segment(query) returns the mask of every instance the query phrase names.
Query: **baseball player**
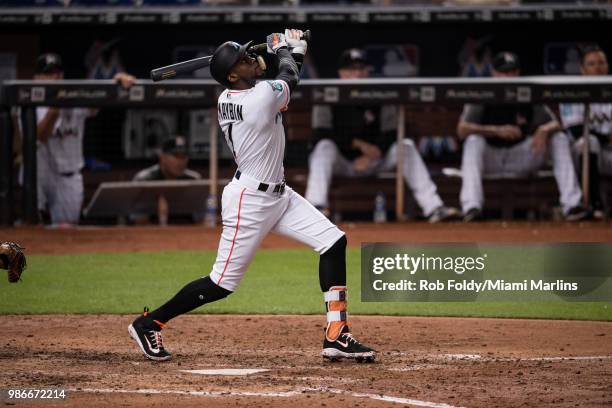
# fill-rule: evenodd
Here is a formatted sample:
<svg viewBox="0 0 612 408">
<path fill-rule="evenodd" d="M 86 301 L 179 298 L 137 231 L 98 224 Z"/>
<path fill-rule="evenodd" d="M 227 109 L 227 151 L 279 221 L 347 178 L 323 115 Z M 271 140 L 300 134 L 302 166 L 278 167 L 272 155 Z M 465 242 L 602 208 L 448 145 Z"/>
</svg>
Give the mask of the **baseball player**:
<svg viewBox="0 0 612 408">
<path fill-rule="evenodd" d="M 391 105 L 373 106 L 366 107 L 315 105 L 312 112 L 312 127 L 316 143 L 309 159 L 309 175 L 305 194 L 305 198 L 326 215 L 329 215 L 329 206 L 328 195 L 333 174 L 348 177 L 359 177 L 372 175 L 395 168 L 398 160 L 398 152 L 396 139 L 397 119 L 396 107 Z M 444 205 L 421 157 L 412 140 L 405 139 L 403 148 L 404 161 L 403 174 L 407 184 L 426 217 L 433 223 L 459 217 L 459 211 Z M 350 49 L 343 52 L 340 59 L 338 73 L 340 79 L 361 79 L 370 76 L 364 52 L 358 49 Z"/>
<path fill-rule="evenodd" d="M 201 179 L 201 175 L 197 172 L 187 168 L 189 161 L 189 151 L 187 142 L 183 136 L 176 135 L 164 141 L 160 146 L 159 159 L 158 163 L 140 171 L 134 176 L 133 181 L 178 180 L 197 180 Z"/>
<path fill-rule="evenodd" d="M 560 125 L 550 110 L 545 105 L 506 105 L 492 106 L 467 104 L 464 108 L 457 130 L 459 137 L 464 140 L 462 163 L 462 175 L 463 179 L 460 197 L 465 221 L 473 221 L 481 218 L 484 199 L 482 184 L 483 173 L 521 175 L 530 174 L 545 164 L 547 150 L 552 157 L 554 174 L 560 193 L 560 200 L 566 220 L 575 221 L 586 218 L 587 213 L 581 206 L 581 193 L 571 156 L 569 141 L 566 135 L 560 131 Z M 520 75 L 519 57 L 509 52 L 504 52 L 495 56 L 493 63 L 493 77 L 511 77 Z"/>
<path fill-rule="evenodd" d="M 284 34 L 275 32 L 267 37 L 268 52 L 277 55 L 279 72 L 274 80 L 256 82 L 264 73 L 263 65 L 247 53 L 251 42 L 241 45 L 234 42 L 227 42 L 218 47 L 212 56 L 210 68 L 213 78 L 227 88 L 218 98 L 218 119 L 228 145 L 233 154 L 238 168 L 232 180 L 224 189 L 222 196 L 222 210 L 223 228 L 216 259 L 210 275 L 196 280 L 188 284 L 166 303 L 150 313 L 145 307 L 145 313 L 129 325 L 128 331 L 146 357 L 155 360 L 168 360 L 170 355 L 163 346 L 161 330 L 169 320 L 203 305 L 226 297 L 235 291 L 262 241 L 271 230 L 304 243 L 320 254 L 319 279 L 327 311 L 327 321 L 322 355 L 329 359 L 374 360 L 376 351 L 358 342 L 351 334 L 347 320 L 347 295 L 345 253 L 347 242 L 344 232 L 340 230 L 307 201 L 285 184 L 283 163 L 285 142 L 282 114 L 287 108 L 293 91 L 298 83 L 300 70 L 307 47 L 300 30 L 285 30 Z"/>
<path fill-rule="evenodd" d="M 83 198 L 83 181 L 81 173 L 84 164 L 82 144 L 86 118 L 97 114 L 96 110 L 85 108 L 72 108 L 38 107 L 36 111 L 37 123 L 37 170 L 38 192 L 38 207 L 42 212 L 48 207 L 52 225 L 78 224 Z M 48 53 L 37 58 L 35 80 L 61 80 L 64 76 L 61 58 L 58 54 Z M 127 88 L 135 81 L 134 77 L 125 73 L 117 73 L 114 78 Z"/>
<path fill-rule="evenodd" d="M 589 196 L 594 219 L 604 219 L 606 215 L 601 196 L 600 185 L 600 172 L 612 176 L 612 103 L 593 103 L 588 106 L 590 111 L 589 130 L 590 135 L 589 142 L 590 155 L 589 162 Z M 582 172 L 582 152 L 584 144 L 583 132 L 585 104 L 560 104 L 559 108 L 562 125 L 573 137 L 575 141 L 573 145 L 574 155 L 578 170 Z M 609 67 L 606 55 L 598 45 L 590 45 L 582 48 L 581 71 L 582 75 L 608 75 Z"/>
<path fill-rule="evenodd" d="M 164 141 L 160 147 L 158 163 L 140 171 L 133 177 L 133 181 L 149 181 L 172 180 L 197 180 L 201 179 L 201 175 L 197 172 L 187 168 L 189 161 L 189 151 L 186 139 L 182 136 L 176 135 Z M 161 226 L 167 224 L 168 218 L 168 203 L 165 195 L 158 196 L 158 219 Z M 142 214 L 131 214 L 130 217 L 133 222 L 137 224 L 145 223 L 149 220 L 149 216 Z M 192 214 L 193 221 L 197 222 L 203 217 L 200 211 Z"/>
</svg>

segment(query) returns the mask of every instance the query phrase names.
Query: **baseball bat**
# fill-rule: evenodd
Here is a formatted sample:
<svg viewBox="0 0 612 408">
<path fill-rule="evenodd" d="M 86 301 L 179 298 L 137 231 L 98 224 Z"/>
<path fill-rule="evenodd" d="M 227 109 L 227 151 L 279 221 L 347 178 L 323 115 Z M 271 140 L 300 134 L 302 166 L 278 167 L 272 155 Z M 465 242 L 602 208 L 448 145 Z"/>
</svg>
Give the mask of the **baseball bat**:
<svg viewBox="0 0 612 408">
<path fill-rule="evenodd" d="M 177 75 L 190 73 L 196 70 L 209 66 L 212 58 L 212 55 L 197 58 L 158 68 L 154 69 L 150 72 L 151 79 L 156 82 L 176 77 Z M 266 43 L 252 45 L 248 50 L 249 53 L 255 53 L 259 54 L 266 51 L 267 47 Z M 311 40 L 311 34 L 310 30 L 306 30 L 303 34 L 302 38 L 308 42 Z"/>
</svg>

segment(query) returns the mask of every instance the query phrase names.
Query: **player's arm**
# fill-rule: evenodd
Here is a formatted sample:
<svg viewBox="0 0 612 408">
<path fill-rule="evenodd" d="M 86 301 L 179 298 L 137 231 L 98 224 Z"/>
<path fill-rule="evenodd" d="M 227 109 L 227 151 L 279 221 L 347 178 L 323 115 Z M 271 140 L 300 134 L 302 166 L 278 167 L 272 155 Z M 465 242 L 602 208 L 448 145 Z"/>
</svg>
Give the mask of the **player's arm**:
<svg viewBox="0 0 612 408">
<path fill-rule="evenodd" d="M 136 82 L 136 78 L 133 76 L 125 72 L 119 72 L 114 75 L 113 80 L 123 88 L 128 89 Z M 89 108 L 86 112 L 86 117 L 93 117 L 98 115 L 100 109 L 96 108 Z"/>
<path fill-rule="evenodd" d="M 555 132 L 561 130 L 561 126 L 550 109 L 544 105 L 538 105 L 533 108 L 533 127 L 535 128 L 531 145 L 531 150 L 534 152 L 543 154 L 546 150 L 549 136 Z"/>
<path fill-rule="evenodd" d="M 479 135 L 485 137 L 492 137 L 510 140 L 517 139 L 522 136 L 522 132 L 518 126 L 514 125 L 491 125 L 481 124 L 484 107 L 477 105 L 471 105 L 469 104 L 465 106 L 457 127 L 457 134 L 460 139 L 464 139 L 473 134 Z"/>
<path fill-rule="evenodd" d="M 486 137 L 496 137 L 498 134 L 497 130 L 498 126 L 492 125 L 484 125 L 463 120 L 460 120 L 457 129 L 457 133 L 460 139 L 465 139 L 470 135 L 475 134 Z"/>
<path fill-rule="evenodd" d="M 354 138 L 352 142 L 352 147 L 361 151 L 363 155 L 370 159 L 375 160 L 381 158 L 382 152 L 380 148 L 376 145 L 358 138 Z"/>
<path fill-rule="evenodd" d="M 289 87 L 289 90 L 292 91 L 296 86 L 299 81 L 299 69 L 289 50 L 286 48 L 277 50 L 277 55 L 279 58 L 279 73 L 276 77 L 276 80 L 282 80 L 286 82 Z"/>
<path fill-rule="evenodd" d="M 278 60 L 278 68 L 279 72 L 275 79 L 277 80 L 284 81 L 289 86 L 289 90 L 292 91 L 299 81 L 299 77 L 300 69 L 288 47 L 289 47 L 285 35 L 281 33 L 273 33 L 267 36 L 267 48 L 269 53 L 277 54 Z M 294 47 L 294 54 L 299 54 Z"/>
<path fill-rule="evenodd" d="M 37 139 L 42 143 L 46 143 L 52 135 L 56 124 L 60 116 L 60 112 L 59 108 L 53 107 L 47 108 L 38 108 L 37 113 L 38 117 L 42 116 L 38 122 L 37 127 Z"/>
<path fill-rule="evenodd" d="M 544 134 L 547 136 L 557 131 L 561 130 L 561 125 L 551 110 L 547 106 L 543 105 L 538 105 L 534 107 L 534 111 L 533 120 L 535 129 L 536 129 L 534 133 L 539 133 Z"/>
</svg>

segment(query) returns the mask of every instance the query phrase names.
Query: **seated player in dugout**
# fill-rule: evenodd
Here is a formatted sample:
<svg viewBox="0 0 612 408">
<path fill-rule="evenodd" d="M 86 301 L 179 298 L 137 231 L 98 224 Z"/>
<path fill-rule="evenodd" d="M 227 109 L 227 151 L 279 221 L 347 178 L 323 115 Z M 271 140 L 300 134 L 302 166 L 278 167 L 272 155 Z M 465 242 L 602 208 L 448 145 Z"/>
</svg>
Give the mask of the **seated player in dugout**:
<svg viewBox="0 0 612 408">
<path fill-rule="evenodd" d="M 590 103 L 589 108 L 589 161 L 589 209 L 595 219 L 604 219 L 608 216 L 601 194 L 601 178 L 599 174 L 612 175 L 612 103 Z M 572 137 L 574 157 L 578 173 L 582 177 L 583 165 L 582 161 L 584 144 L 584 117 L 585 105 L 581 103 L 574 104 L 560 104 L 559 109 L 562 125 Z M 581 74 L 588 76 L 604 76 L 609 74 L 609 67 L 607 57 L 603 50 L 597 45 L 592 44 L 580 47 L 581 55 Z M 583 179 L 579 177 L 582 184 Z"/>
<path fill-rule="evenodd" d="M 483 191 L 482 178 L 483 174 L 517 177 L 526 176 L 533 173 L 545 165 L 549 155 L 552 159 L 553 171 L 560 194 L 560 201 L 565 219 L 572 222 L 583 219 L 589 214 L 581 205 L 582 195 L 572 160 L 569 139 L 549 108 L 544 105 L 488 105 L 466 104 L 457 127 L 457 132 L 460 139 L 464 140 L 461 169 L 462 175 L 462 184 L 460 198 L 465 221 L 469 222 L 481 219 L 485 200 Z M 496 55 L 493 60 L 493 76 L 497 78 L 520 76 L 520 65 L 518 56 L 510 52 L 503 52 Z"/>
<path fill-rule="evenodd" d="M 150 181 L 173 180 L 197 180 L 201 179 L 201 175 L 197 172 L 187 168 L 189 161 L 189 152 L 186 140 L 183 136 L 176 135 L 162 142 L 159 150 L 158 159 L 158 163 L 140 171 L 134 176 L 133 181 Z M 168 213 L 169 209 L 167 200 L 164 196 L 160 196 L 158 203 L 158 220 L 160 224 L 165 225 L 168 221 Z M 148 223 L 149 217 L 145 215 L 139 215 L 133 214 L 130 218 L 134 223 L 139 224 Z M 201 213 L 192 214 L 193 222 L 200 222 L 204 214 Z"/>
<path fill-rule="evenodd" d="M 84 166 L 83 147 L 83 141 L 86 118 L 97 115 L 98 109 L 82 108 L 64 108 L 40 106 L 36 108 L 37 132 L 37 167 L 38 207 L 43 217 L 48 212 L 52 224 L 60 226 L 78 224 L 80 217 L 84 193 L 83 178 L 81 172 Z M 34 80 L 54 81 L 64 79 L 64 70 L 61 58 L 58 54 L 47 53 L 37 57 Z M 135 81 L 134 77 L 121 71 L 112 78 L 123 87 L 128 89 Z"/>
<path fill-rule="evenodd" d="M 189 157 L 189 152 L 186 140 L 183 136 L 176 135 L 162 142 L 160 147 L 158 163 L 140 171 L 133 178 L 134 181 L 148 181 L 171 180 L 197 180 L 202 178 L 198 172 L 188 169 Z"/>
<path fill-rule="evenodd" d="M 129 324 L 128 331 L 146 357 L 153 360 L 168 360 L 170 356 L 163 344 L 161 331 L 168 321 L 203 305 L 225 298 L 236 290 L 263 239 L 272 231 L 303 243 L 319 253 L 319 281 L 326 309 L 327 324 L 324 335 L 322 357 L 330 359 L 374 360 L 375 351 L 359 342 L 349 330 L 347 307 L 346 256 L 347 239 L 342 231 L 308 202 L 285 183 L 284 166 L 285 137 L 282 116 L 298 83 L 302 63 L 307 50 L 307 42 L 303 39 L 301 30 L 287 30 L 283 33 L 272 33 L 267 38 L 267 51 L 278 56 L 278 74 L 274 80 L 256 81 L 265 74 L 265 66 L 258 57 L 248 53 L 251 42 L 241 45 L 230 40 L 218 47 L 212 56 L 210 70 L 214 79 L 226 88 L 218 98 L 218 118 L 220 126 L 237 165 L 237 170 L 231 182 L 224 188 L 222 196 L 222 218 L 223 228 L 216 258 L 209 275 L 195 280 L 184 287 L 171 299 L 157 309 L 150 312 L 145 307 L 145 313 Z"/>
<path fill-rule="evenodd" d="M 395 169 L 398 163 L 397 132 L 397 107 L 393 105 L 352 106 L 344 105 L 314 105 L 312 112 L 313 148 L 309 158 L 309 173 L 305 195 L 306 199 L 328 217 L 330 213 L 329 204 L 329 191 L 333 176 L 356 177 L 372 176 L 381 172 Z M 439 195 L 422 158 L 412 140 L 405 138 L 403 152 L 403 174 L 406 182 L 426 218 L 432 223 L 459 218 L 460 213 L 457 209 L 445 206 Z M 364 51 L 357 49 L 350 49 L 342 52 L 338 66 L 338 75 L 340 79 L 362 79 L 369 77 L 369 69 Z"/>
</svg>

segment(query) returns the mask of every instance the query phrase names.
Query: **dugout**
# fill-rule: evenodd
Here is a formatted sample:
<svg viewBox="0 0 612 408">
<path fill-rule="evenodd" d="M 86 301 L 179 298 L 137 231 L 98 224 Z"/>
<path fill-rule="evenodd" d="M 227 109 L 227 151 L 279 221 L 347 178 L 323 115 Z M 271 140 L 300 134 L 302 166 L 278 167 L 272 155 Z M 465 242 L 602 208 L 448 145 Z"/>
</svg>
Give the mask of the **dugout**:
<svg viewBox="0 0 612 408">
<path fill-rule="evenodd" d="M 612 49 L 609 28 L 612 6 L 595 2 L 552 4 L 522 4 L 511 7 L 493 6 L 443 6 L 439 4 L 378 6 L 363 4 L 343 5 L 310 3 L 280 7 L 260 2 L 258 7 L 232 6 L 199 6 L 192 2 L 167 2 L 165 6 L 144 1 L 141 7 L 133 7 L 130 1 L 73 1 L 66 7 L 56 1 L 2 1 L 0 5 L 0 66 L 4 79 L 28 79 L 32 77 L 34 60 L 40 52 L 55 51 L 63 55 L 67 78 L 97 77 L 88 62 L 97 54 L 108 56 L 118 52 L 124 69 L 143 79 L 152 68 L 211 52 L 214 46 L 230 38 L 240 41 L 263 38 L 266 33 L 291 24 L 311 29 L 313 37 L 309 50 L 311 63 L 305 73 L 306 78 L 330 78 L 335 76 L 335 61 L 342 50 L 349 47 L 364 47 L 374 56 L 372 76 L 381 78 L 392 73 L 423 79 L 476 74 L 465 69 L 465 61 L 488 52 L 511 49 L 520 55 L 525 75 L 560 75 L 572 70 L 567 54 L 576 43 L 597 41 L 610 56 Z M 105 105 L 98 117 L 89 120 L 84 143 L 86 156 L 111 165 L 109 172 L 94 165 L 85 170 L 86 202 L 101 181 L 129 180 L 134 173 L 154 160 L 147 143 L 146 123 L 151 129 L 174 128 L 181 134 L 197 128 L 191 135 L 205 135 L 210 123 L 209 113 L 201 103 L 170 109 L 152 105 L 127 114 L 124 106 Z M 460 111 L 460 103 L 406 104 L 406 136 L 418 140 L 432 136 L 454 137 L 454 123 Z M 300 191 L 303 187 L 310 132 L 308 109 L 293 104 L 285 119 L 288 124 L 287 164 L 289 181 Z M 358 193 L 381 190 L 386 191 L 389 210 L 394 211 L 395 179 L 366 179 L 368 189 L 361 189 L 359 180 L 343 180 L 341 189 L 333 190 L 332 199 L 339 208 L 359 204 L 358 213 L 371 213 L 373 196 Z M 549 202 L 556 199 L 555 184 L 543 181 L 543 185 L 485 183 L 487 202 L 507 216 L 509 199 L 547 192 L 543 197 Z M 457 181 L 440 175 L 444 166 L 457 167 L 457 152 L 443 156 L 425 158 L 444 200 L 452 205 L 456 203 L 458 192 Z M 386 70 L 380 63 L 386 49 L 395 50 L 401 58 L 412 65 L 411 69 Z M 194 168 L 209 177 L 207 135 L 193 144 L 201 145 L 200 155 L 192 161 Z M 219 171 L 222 178 L 231 176 L 232 164 L 227 152 L 219 150 Z M 9 192 L 16 215 L 29 206 L 19 191 Z M 126 135 L 125 122 L 128 116 L 136 123 L 133 141 Z M 205 70 L 188 79 L 199 81 L 208 77 Z M 154 44 L 154 50 L 142 44 Z"/>
<path fill-rule="evenodd" d="M 470 102 L 487 103 L 540 103 L 551 104 L 562 102 L 608 101 L 612 92 L 612 79 L 605 77 L 521 77 L 517 78 L 434 78 L 343 80 L 305 80 L 293 94 L 291 105 L 293 116 L 308 110 L 314 104 L 393 104 L 399 107 L 397 141 L 407 137 L 407 117 L 415 108 L 418 116 L 419 107 L 449 106 L 454 107 Z M 127 92 L 111 81 L 83 81 L 71 80 L 50 82 L 32 81 L 4 81 L 2 90 L 4 108 L 2 128 L 10 128 L 8 109 L 12 106 L 20 106 L 23 132 L 24 170 L 23 208 L 25 221 L 33 223 L 37 222 L 36 198 L 35 123 L 35 106 L 76 106 L 127 108 L 171 107 L 175 108 L 208 107 L 211 115 L 216 115 L 215 98 L 222 89 L 213 81 L 172 81 L 156 85 L 150 81 L 140 81 Z M 207 177 L 211 180 L 211 194 L 218 196 L 218 128 L 216 120 L 209 121 L 211 146 Z M 405 211 L 405 189 L 401 172 L 397 171 L 393 180 L 394 188 L 395 215 L 401 219 Z M 3 194 L 12 195 L 14 178 L 11 167 L 4 165 L 2 176 Z M 509 188 L 505 181 L 496 184 L 501 190 L 500 203 L 520 198 L 519 190 Z M 526 183 L 529 203 L 539 203 L 542 188 Z M 371 208 L 366 197 L 359 201 L 354 191 L 344 194 L 353 206 L 365 205 Z M 3 152 L 12 152 L 12 132 L 3 132 Z M 12 223 L 13 202 L 3 208 L 3 218 Z M 291 129 L 297 129 L 294 119 L 288 119 L 288 139 L 295 141 L 296 136 Z M 299 174 L 288 171 L 288 182 L 304 180 Z M 224 167 L 223 174 L 232 173 L 232 165 Z M 378 189 L 364 189 L 363 186 L 357 191 L 371 193 Z M 451 193 L 453 186 L 440 188 L 442 192 Z M 344 193 L 336 189 L 335 195 Z"/>
</svg>

